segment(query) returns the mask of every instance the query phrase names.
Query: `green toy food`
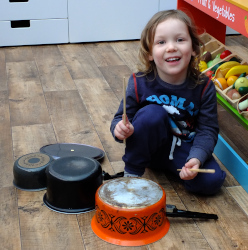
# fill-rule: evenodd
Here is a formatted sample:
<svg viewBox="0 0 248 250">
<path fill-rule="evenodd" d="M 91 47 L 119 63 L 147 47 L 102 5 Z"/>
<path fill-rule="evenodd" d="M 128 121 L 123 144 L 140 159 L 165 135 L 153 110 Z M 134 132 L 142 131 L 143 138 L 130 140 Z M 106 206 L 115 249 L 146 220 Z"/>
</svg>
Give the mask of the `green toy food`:
<svg viewBox="0 0 248 250">
<path fill-rule="evenodd" d="M 240 77 L 240 79 L 239 77 L 233 85 L 233 89 L 234 88 L 242 95 L 244 95 L 248 93 L 248 79 L 245 77 Z"/>
</svg>

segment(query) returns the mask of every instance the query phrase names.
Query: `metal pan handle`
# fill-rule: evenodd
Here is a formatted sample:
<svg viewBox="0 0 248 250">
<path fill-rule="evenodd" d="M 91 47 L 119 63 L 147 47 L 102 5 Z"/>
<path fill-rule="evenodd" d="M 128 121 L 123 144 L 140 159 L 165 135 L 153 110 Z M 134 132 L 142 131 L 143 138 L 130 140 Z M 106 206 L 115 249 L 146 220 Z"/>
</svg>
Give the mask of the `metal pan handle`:
<svg viewBox="0 0 248 250">
<path fill-rule="evenodd" d="M 110 175 L 110 174 L 104 171 L 102 171 L 103 179 L 104 180 L 108 180 L 117 178 L 122 177 L 124 176 L 124 172 L 120 172 L 114 175 Z"/>
<path fill-rule="evenodd" d="M 176 217 L 193 218 L 198 218 L 209 219 L 213 219 L 217 220 L 218 218 L 219 217 L 215 214 L 211 214 L 205 213 L 194 212 L 182 210 L 177 209 L 175 205 L 166 204 L 166 216 L 169 217 Z"/>
</svg>

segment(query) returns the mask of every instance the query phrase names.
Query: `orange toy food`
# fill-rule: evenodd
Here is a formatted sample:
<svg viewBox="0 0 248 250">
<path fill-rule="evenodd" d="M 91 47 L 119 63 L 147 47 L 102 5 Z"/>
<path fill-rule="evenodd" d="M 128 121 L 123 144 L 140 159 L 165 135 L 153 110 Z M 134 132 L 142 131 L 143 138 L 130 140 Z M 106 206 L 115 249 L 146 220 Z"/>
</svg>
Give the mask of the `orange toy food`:
<svg viewBox="0 0 248 250">
<path fill-rule="evenodd" d="M 238 78 L 237 76 L 232 76 L 228 77 L 227 81 L 227 85 L 229 86 L 233 85 Z"/>
<path fill-rule="evenodd" d="M 106 182 L 101 186 L 98 189 L 96 193 L 96 212 L 91 222 L 91 226 L 94 233 L 103 240 L 113 244 L 124 246 L 139 246 L 152 243 L 162 238 L 168 232 L 170 224 L 166 216 L 166 196 L 164 190 L 156 183 L 150 180 L 139 178 L 118 178 Z"/>
<path fill-rule="evenodd" d="M 227 82 L 225 79 L 226 78 L 217 78 L 213 80 L 215 85 L 222 90 L 226 89 L 228 87 Z"/>
</svg>

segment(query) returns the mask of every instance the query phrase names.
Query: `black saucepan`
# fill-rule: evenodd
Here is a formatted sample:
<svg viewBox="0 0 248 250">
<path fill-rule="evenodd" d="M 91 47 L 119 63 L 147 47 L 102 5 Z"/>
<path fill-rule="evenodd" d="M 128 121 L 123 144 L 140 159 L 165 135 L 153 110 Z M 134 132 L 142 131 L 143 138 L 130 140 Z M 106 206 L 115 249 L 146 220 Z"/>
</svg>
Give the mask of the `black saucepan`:
<svg viewBox="0 0 248 250">
<path fill-rule="evenodd" d="M 46 175 L 45 171 L 48 166 L 54 161 L 54 159 L 48 155 L 42 153 L 36 152 L 38 153 L 32 153 L 25 155 L 24 155 L 16 160 L 14 164 L 13 171 L 14 178 L 13 183 L 16 188 L 27 191 L 39 191 L 45 189 L 46 189 Z"/>
<path fill-rule="evenodd" d="M 103 182 L 103 178 L 102 169 L 100 164 L 97 160 L 90 158 L 86 157 L 74 156 L 69 156 L 60 158 L 52 163 L 46 170 L 47 180 L 47 191 L 45 194 L 43 199 L 45 204 L 49 208 L 57 212 L 74 214 L 87 212 L 95 209 L 95 193 L 98 188 Z"/>
</svg>

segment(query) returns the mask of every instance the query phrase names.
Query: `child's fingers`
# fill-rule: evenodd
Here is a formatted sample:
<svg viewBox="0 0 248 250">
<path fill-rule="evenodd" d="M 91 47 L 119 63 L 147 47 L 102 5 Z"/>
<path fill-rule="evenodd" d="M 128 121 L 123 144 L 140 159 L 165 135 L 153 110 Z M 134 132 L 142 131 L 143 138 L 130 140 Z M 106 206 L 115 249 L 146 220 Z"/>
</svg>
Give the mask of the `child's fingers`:
<svg viewBox="0 0 248 250">
<path fill-rule="evenodd" d="M 115 135 L 118 139 L 123 140 L 126 136 L 126 132 L 123 130 L 127 128 L 126 127 L 123 123 L 119 123 L 118 126 L 116 126 L 114 133 Z"/>
<path fill-rule="evenodd" d="M 129 132 L 129 123 L 128 123 L 125 125 L 123 120 L 121 120 L 118 124 L 118 131 L 121 135 L 126 136 Z"/>
<path fill-rule="evenodd" d="M 134 130 L 134 128 L 127 118 L 127 122 L 126 125 L 125 125 L 123 120 L 120 120 L 117 124 L 114 131 L 114 135 L 119 139 L 121 140 L 125 139 L 129 137 L 133 134 Z M 121 117 L 123 118 L 123 116 Z"/>
<path fill-rule="evenodd" d="M 197 174 L 197 172 L 190 171 L 190 168 L 184 167 L 183 167 L 179 174 L 180 178 L 184 180 L 189 180 L 194 178 Z"/>
</svg>

